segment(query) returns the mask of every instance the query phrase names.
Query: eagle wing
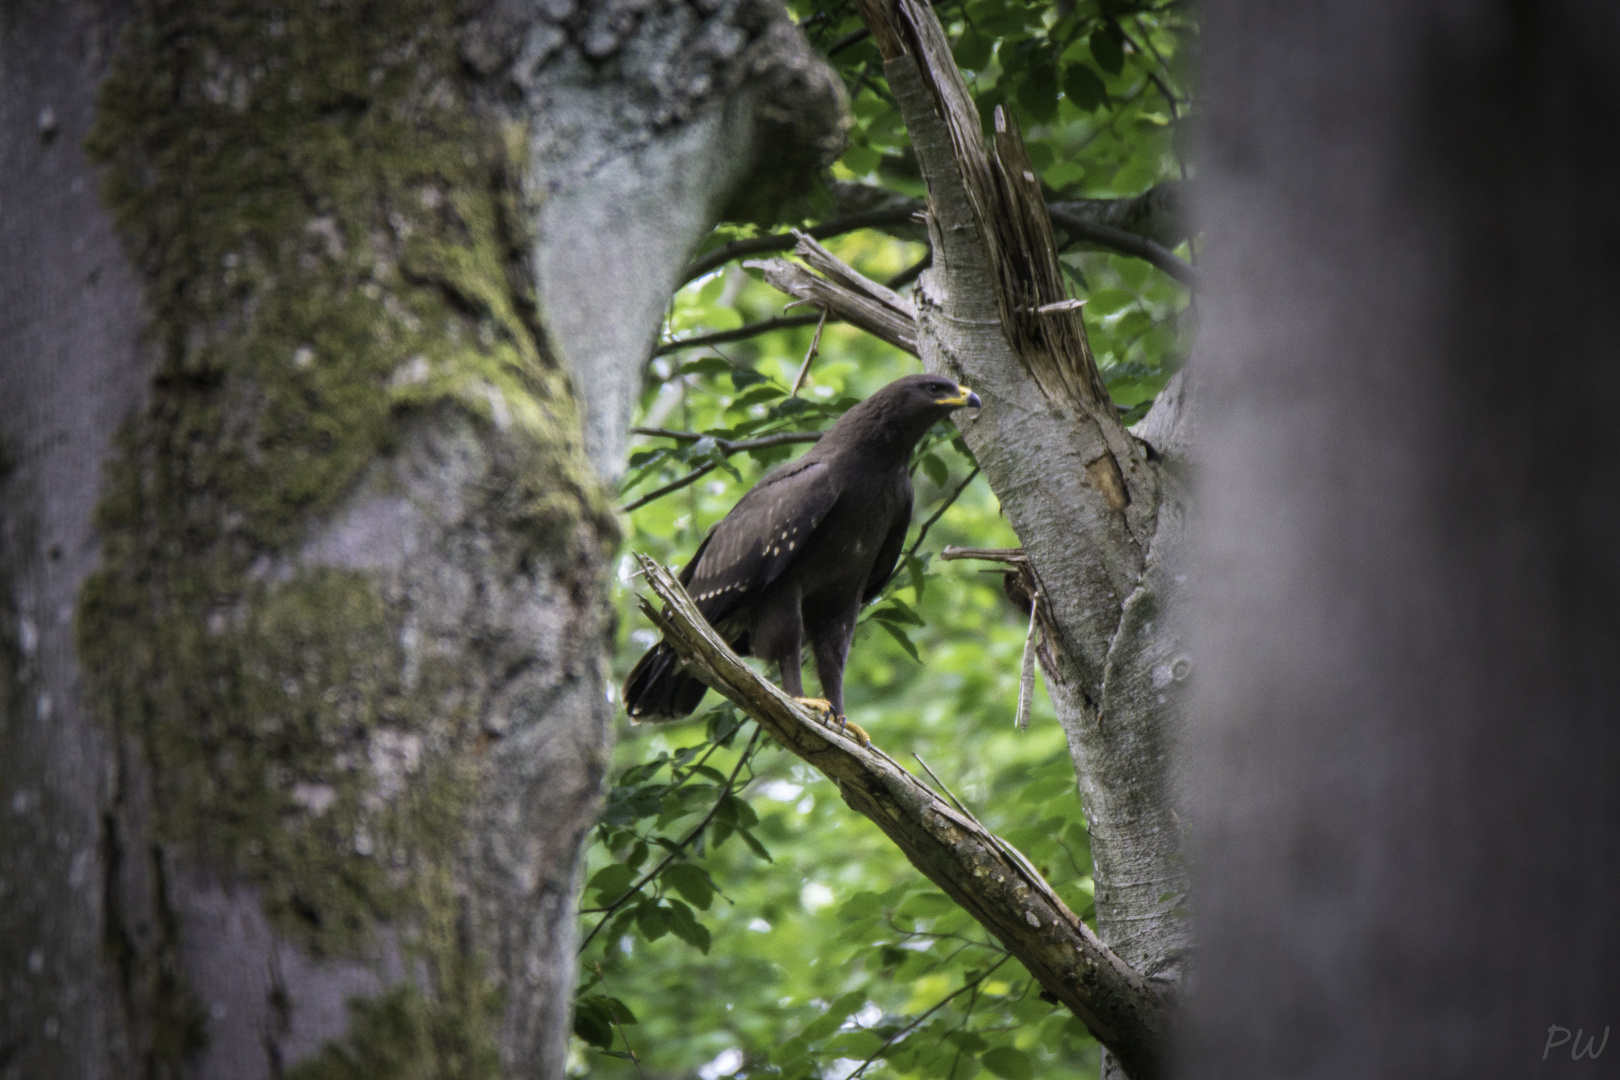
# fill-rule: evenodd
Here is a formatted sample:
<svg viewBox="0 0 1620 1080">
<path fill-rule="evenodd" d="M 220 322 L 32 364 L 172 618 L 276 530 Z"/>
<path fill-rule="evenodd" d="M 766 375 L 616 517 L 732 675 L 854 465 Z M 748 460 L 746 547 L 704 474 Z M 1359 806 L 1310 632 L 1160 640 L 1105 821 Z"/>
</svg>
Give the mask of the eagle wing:
<svg viewBox="0 0 1620 1080">
<path fill-rule="evenodd" d="M 912 503 L 908 498 L 883 542 L 864 587 L 861 598 L 862 604 L 868 603 L 878 595 L 893 574 L 899 560 L 911 519 Z"/>
<path fill-rule="evenodd" d="M 778 578 L 803 549 L 805 543 L 836 502 L 839 493 L 829 466 L 821 460 L 801 458 L 774 471 L 752 488 L 710 532 L 690 564 L 693 573 L 687 588 L 703 615 L 712 623 L 725 617 Z"/>
</svg>

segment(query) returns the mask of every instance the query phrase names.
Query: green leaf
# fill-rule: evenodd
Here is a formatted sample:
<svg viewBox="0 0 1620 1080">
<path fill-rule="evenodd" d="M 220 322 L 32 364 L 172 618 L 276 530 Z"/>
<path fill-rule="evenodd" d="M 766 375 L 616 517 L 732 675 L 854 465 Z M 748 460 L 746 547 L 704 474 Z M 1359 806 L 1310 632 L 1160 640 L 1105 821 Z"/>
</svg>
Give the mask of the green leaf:
<svg viewBox="0 0 1620 1080">
<path fill-rule="evenodd" d="M 710 830 L 709 845 L 710 850 L 718 850 L 723 843 L 735 832 L 735 821 L 721 821 L 717 819 L 712 825 Z"/>
<path fill-rule="evenodd" d="M 730 363 L 721 358 L 713 356 L 706 356 L 685 362 L 680 369 L 682 374 L 729 374 L 733 369 Z"/>
<path fill-rule="evenodd" d="M 784 1065 L 803 1055 L 808 1047 L 808 1041 L 801 1036 L 795 1036 L 773 1050 L 769 1055 L 769 1060 L 772 1064 Z"/>
<path fill-rule="evenodd" d="M 667 868 L 661 878 L 672 887 L 686 900 L 702 910 L 707 910 L 710 906 L 715 890 L 708 874 L 699 867 L 691 863 L 676 863 Z"/>
<path fill-rule="evenodd" d="M 1091 292 L 1087 299 L 1086 314 L 1094 318 L 1100 318 L 1120 310 L 1136 302 L 1138 298 L 1135 294 L 1119 288 L 1099 288 Z"/>
<path fill-rule="evenodd" d="M 785 391 L 773 384 L 765 383 L 749 388 L 733 399 L 730 408 L 734 410 L 747 408 L 753 405 L 772 401 L 785 396 Z"/>
<path fill-rule="evenodd" d="M 1092 111 L 1108 102 L 1108 94 L 1105 84 L 1089 67 L 1081 63 L 1072 63 L 1065 69 L 1063 79 L 1064 93 L 1075 106 L 1083 111 Z"/>
<path fill-rule="evenodd" d="M 995 1075 L 1006 1080 L 1032 1080 L 1034 1073 L 1033 1063 L 1025 1052 L 1006 1046 L 999 1046 L 991 1049 L 982 1054 L 980 1059 L 985 1068 Z"/>
<path fill-rule="evenodd" d="M 943 487 L 949 482 L 949 470 L 945 462 L 934 453 L 930 452 L 924 455 L 921 460 L 921 466 L 923 471 L 936 486 Z"/>
<path fill-rule="evenodd" d="M 845 994 L 836 999 L 820 1017 L 810 1023 L 802 1033 L 802 1037 L 810 1041 L 815 1041 L 826 1037 L 836 1032 L 846 1019 L 862 1008 L 868 998 L 864 990 L 856 990 Z"/>
<path fill-rule="evenodd" d="M 608 1016 L 607 1010 L 599 1003 L 601 999 L 594 996 L 587 996 L 576 1001 L 573 1030 L 576 1035 L 591 1045 L 606 1050 L 610 1048 L 615 1038 L 615 1033 Z"/>
<path fill-rule="evenodd" d="M 1122 71 L 1124 59 L 1122 44 L 1122 32 L 1113 23 L 1106 23 L 1091 34 L 1088 41 L 1093 57 L 1104 71 L 1117 76 Z"/>
<path fill-rule="evenodd" d="M 842 155 L 841 162 L 852 172 L 858 175 L 868 174 L 877 168 L 881 155 L 869 146 L 860 145 L 851 147 Z"/>
<path fill-rule="evenodd" d="M 656 901 L 647 900 L 637 905 L 635 911 L 636 924 L 648 941 L 656 941 L 671 929 L 665 909 L 660 907 Z"/>
<path fill-rule="evenodd" d="M 621 863 L 613 863 L 592 875 L 588 885 L 596 890 L 596 897 L 600 904 L 610 904 L 621 896 L 634 879 L 635 873 L 628 865 Z"/>
<path fill-rule="evenodd" d="M 908 917 L 930 917 L 958 910 L 957 904 L 942 892 L 930 888 L 910 893 L 896 910 L 898 915 Z"/>
<path fill-rule="evenodd" d="M 835 1034 L 821 1049 L 822 1054 L 828 1057 L 841 1057 L 862 1060 L 874 1053 L 883 1045 L 885 1036 L 869 1029 L 859 1029 Z"/>
<path fill-rule="evenodd" d="M 921 660 L 917 649 L 903 629 L 891 622 L 880 620 L 876 623 L 891 635 L 902 647 L 912 660 L 920 664 Z"/>
<path fill-rule="evenodd" d="M 666 900 L 667 907 L 663 908 L 669 929 L 675 936 L 697 948 L 706 955 L 711 945 L 711 935 L 707 928 L 698 922 L 690 907 L 678 900 Z"/>
<path fill-rule="evenodd" d="M 774 862 L 768 851 L 758 839 L 754 837 L 752 833 L 744 829 L 738 828 L 736 833 L 742 837 L 745 843 L 756 856 L 768 862 Z"/>
<path fill-rule="evenodd" d="M 970 27 L 959 37 L 953 49 L 953 56 L 960 67 L 975 71 L 981 70 L 990 61 L 994 42 Z"/>
<path fill-rule="evenodd" d="M 913 609 L 907 604 L 897 598 L 891 598 L 873 611 L 873 617 L 897 623 L 918 626 L 926 626 L 925 620 Z"/>
<path fill-rule="evenodd" d="M 1027 72 L 1023 83 L 1017 91 L 1017 99 L 1024 112 L 1035 121 L 1043 123 L 1052 119 L 1057 112 L 1058 80 L 1055 66 L 1048 61 L 1034 63 Z"/>
<path fill-rule="evenodd" d="M 873 917 L 881 914 L 883 910 L 883 902 L 878 894 L 869 890 L 863 890 L 856 893 L 839 906 L 837 913 L 841 920 L 851 921 Z"/>
</svg>

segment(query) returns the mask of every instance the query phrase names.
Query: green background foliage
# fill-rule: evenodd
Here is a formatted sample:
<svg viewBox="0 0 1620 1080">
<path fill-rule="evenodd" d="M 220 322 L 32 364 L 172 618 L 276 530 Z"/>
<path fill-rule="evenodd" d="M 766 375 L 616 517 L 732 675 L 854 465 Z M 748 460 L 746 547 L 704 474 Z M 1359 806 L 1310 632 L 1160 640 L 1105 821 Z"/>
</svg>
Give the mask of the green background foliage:
<svg viewBox="0 0 1620 1080">
<path fill-rule="evenodd" d="M 1025 969 L 915 870 L 874 826 L 842 804 L 836 790 L 712 693 L 689 722 L 622 727 L 605 813 L 588 854 L 573 1074 L 608 1077 L 759 1076 L 1073 1077 L 1097 1074 L 1098 1047 L 1068 1010 L 1046 1002 Z M 1018 545 L 955 430 L 943 425 L 922 442 L 913 466 L 917 497 L 909 554 L 858 630 L 845 682 L 849 716 L 895 759 L 915 767 L 917 754 L 985 824 L 1025 852 L 1076 912 L 1091 919 L 1091 858 L 1068 747 L 1042 692 L 1025 733 L 1013 726 L 1027 619 L 1002 596 L 1000 577 L 979 563 L 939 561 L 944 545 Z M 1195 29 L 1180 6 L 971 0 L 937 7 L 984 116 L 1003 103 L 1020 119 L 1051 199 L 1126 197 L 1185 177 L 1175 144 L 1188 108 L 1185 68 Z M 788 394 L 813 338 L 814 326 L 780 329 L 723 345 L 672 350 L 654 360 L 637 423 L 705 437 L 637 436 L 622 491 L 626 505 L 707 466 L 697 481 L 647 502 L 632 513 L 628 547 L 678 567 L 748 486 L 802 445 L 726 454 L 722 441 L 825 428 L 847 406 L 895 378 L 921 369 L 917 361 L 845 325 L 828 324 L 801 394 Z M 1141 415 L 1189 349 L 1194 326 L 1188 292 L 1142 260 L 1070 246 L 1061 253 L 1110 391 L 1130 418 Z M 846 78 L 855 122 L 831 186 L 801 224 L 834 220 L 856 184 L 916 197 L 925 194 L 879 60 L 850 3 L 794 3 L 800 23 Z M 665 332 L 670 342 L 780 316 L 784 298 L 735 262 L 690 283 L 673 299 Z M 825 241 L 836 254 L 875 280 L 891 280 L 927 254 L 919 240 L 860 230 Z M 632 561 L 622 559 L 620 676 L 657 637 L 636 609 Z M 705 249 L 760 231 L 722 224 Z"/>
</svg>

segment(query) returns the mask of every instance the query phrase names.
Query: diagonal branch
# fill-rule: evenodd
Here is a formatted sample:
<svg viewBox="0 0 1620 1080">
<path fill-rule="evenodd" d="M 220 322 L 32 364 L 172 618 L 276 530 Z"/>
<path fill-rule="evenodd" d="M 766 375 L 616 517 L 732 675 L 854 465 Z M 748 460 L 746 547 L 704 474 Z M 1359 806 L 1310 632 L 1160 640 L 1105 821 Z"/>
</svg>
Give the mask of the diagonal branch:
<svg viewBox="0 0 1620 1080">
<path fill-rule="evenodd" d="M 636 556 L 662 608 L 643 598 L 641 607 L 696 676 L 731 700 L 791 751 L 835 781 L 847 804 L 877 824 L 924 874 L 990 931 L 1052 994 L 1069 1007 L 1137 1080 L 1163 1076 L 1162 1049 L 1170 1004 L 1164 992 L 1107 949 L 1015 850 L 951 805 L 877 749 L 861 747 L 854 739 L 816 720 L 807 709 L 749 668 L 707 623 L 673 575 L 653 559 Z"/>
</svg>

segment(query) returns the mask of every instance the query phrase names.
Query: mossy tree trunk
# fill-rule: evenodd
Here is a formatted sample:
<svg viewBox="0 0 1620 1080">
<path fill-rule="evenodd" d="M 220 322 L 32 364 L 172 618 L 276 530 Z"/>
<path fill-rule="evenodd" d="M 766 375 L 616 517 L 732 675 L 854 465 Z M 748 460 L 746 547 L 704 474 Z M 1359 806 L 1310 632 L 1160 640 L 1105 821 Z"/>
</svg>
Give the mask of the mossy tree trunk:
<svg viewBox="0 0 1620 1080">
<path fill-rule="evenodd" d="M 102 8 L 23 4 L 8 10 L 3 36 L 4 400 L 3 658 L 5 811 L 0 839 L 0 1068 L 26 1076 L 560 1076 L 573 978 L 575 874 L 608 749 L 606 573 L 618 534 L 602 479 L 615 473 L 641 364 L 682 261 L 754 169 L 803 178 L 837 141 L 842 94 L 773 3 L 513 7 L 435 2 L 279 5 L 249 1 Z"/>
</svg>

